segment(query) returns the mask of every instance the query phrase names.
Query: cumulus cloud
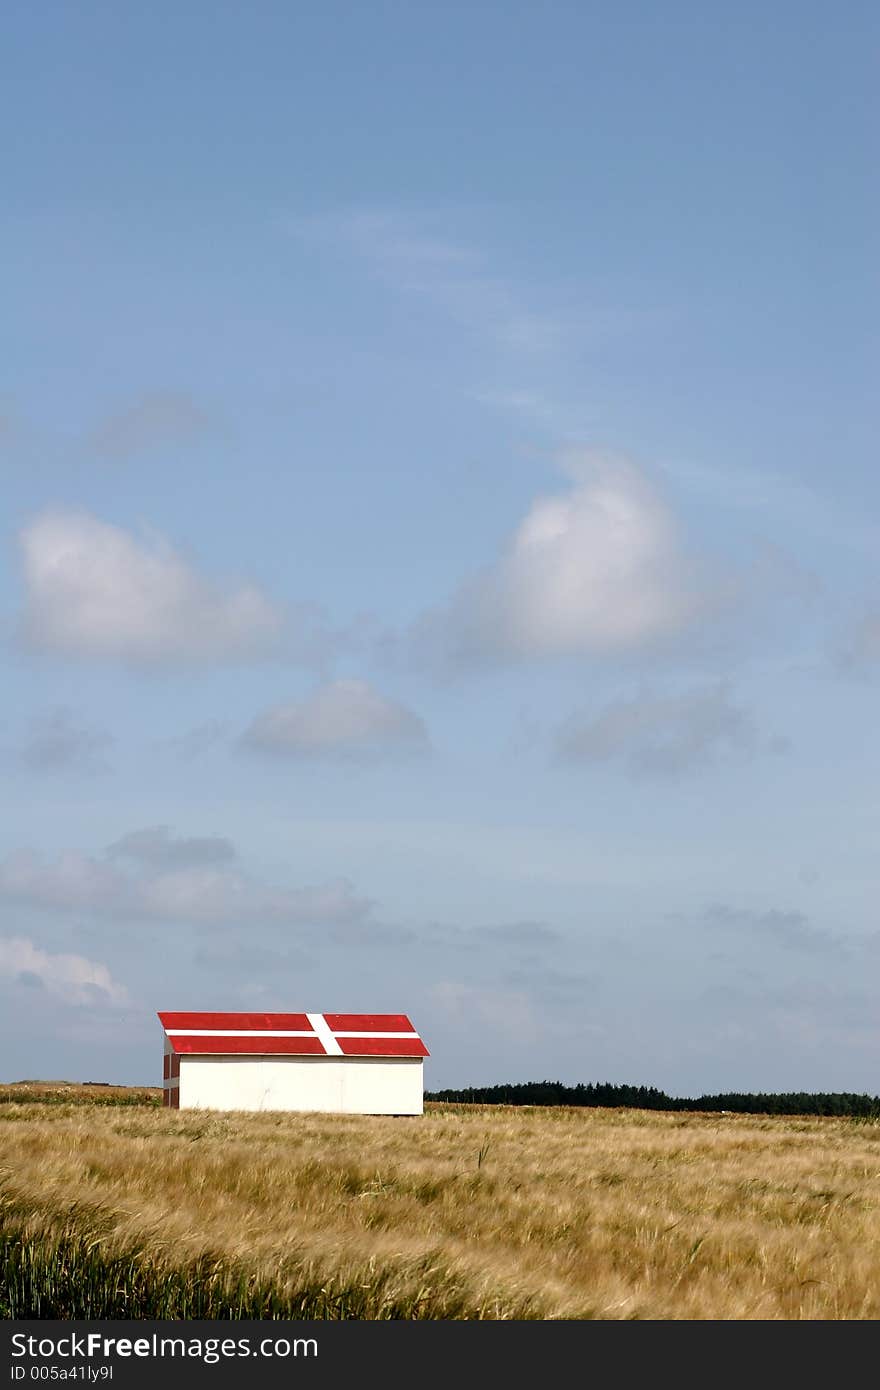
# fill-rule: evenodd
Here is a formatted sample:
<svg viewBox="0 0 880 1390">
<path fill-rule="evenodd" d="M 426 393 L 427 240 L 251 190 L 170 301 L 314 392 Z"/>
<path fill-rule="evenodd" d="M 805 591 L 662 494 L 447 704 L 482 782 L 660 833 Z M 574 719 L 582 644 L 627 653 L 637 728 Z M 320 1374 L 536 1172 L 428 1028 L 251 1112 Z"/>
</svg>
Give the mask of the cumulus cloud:
<svg viewBox="0 0 880 1390">
<path fill-rule="evenodd" d="M 845 954 L 848 948 L 846 940 L 824 928 L 814 927 L 805 914 L 798 911 L 772 909 L 761 911 L 733 907 L 726 904 L 712 904 L 704 914 L 706 923 L 713 928 L 735 933 L 748 933 L 762 941 L 774 944 L 785 950 L 813 953 Z"/>
<path fill-rule="evenodd" d="M 145 912 L 158 918 L 220 925 L 247 922 L 292 925 L 332 924 L 366 918 L 372 905 L 366 900 L 357 896 L 348 880 L 338 879 L 322 885 L 291 889 L 263 885 L 238 872 L 214 869 L 184 869 L 157 875 L 139 896 Z"/>
<path fill-rule="evenodd" d="M 697 589 L 673 516 L 648 479 L 629 462 L 581 451 L 569 453 L 562 462 L 571 484 L 566 491 L 536 499 L 495 564 L 463 586 L 446 611 L 429 616 L 422 625 L 421 640 L 442 647 L 453 660 L 465 662 L 621 651 L 647 646 L 686 627 L 700 611 Z"/>
<path fill-rule="evenodd" d="M 46 911 L 89 914 L 116 921 L 147 920 L 219 927 L 229 925 L 334 926 L 367 921 L 373 904 L 356 894 L 345 878 L 300 888 L 277 887 L 259 882 L 228 862 L 234 851 L 228 841 L 218 837 L 174 841 L 162 827 L 135 832 L 116 842 L 103 857 L 70 850 L 48 862 L 30 850 L 21 850 L 0 861 L 0 900 Z"/>
<path fill-rule="evenodd" d="M 362 758 L 426 750 L 428 743 L 427 730 L 421 718 L 406 706 L 388 699 L 362 680 L 337 680 L 321 687 L 304 700 L 275 706 L 259 715 L 244 734 L 242 742 L 247 747 L 264 753 L 294 757 L 327 757 Z"/>
<path fill-rule="evenodd" d="M 720 683 L 665 696 L 644 692 L 628 700 L 616 700 L 594 715 L 573 715 L 556 734 L 555 747 L 559 760 L 580 764 L 620 760 L 635 774 L 661 776 L 682 774 L 711 760 L 720 751 L 749 755 L 761 746 L 750 714 L 734 704 L 726 684 Z"/>
<path fill-rule="evenodd" d="M 118 873 L 108 864 L 75 851 L 63 852 L 54 862 L 46 864 L 34 851 L 21 850 L 12 853 L 0 862 L 0 900 L 45 909 L 76 912 L 85 909 L 98 913 L 112 913 L 120 908 L 125 899 L 125 884 Z"/>
<path fill-rule="evenodd" d="M 106 966 L 78 955 L 50 953 L 36 946 L 28 939 L 21 937 L 0 937 L 0 976 L 31 987 L 43 987 L 49 994 L 63 999 L 66 1003 L 88 1005 L 101 1004 L 124 1005 L 129 1001 L 126 988 L 114 980 Z"/>
<path fill-rule="evenodd" d="M 265 652 L 279 642 L 284 624 L 283 612 L 256 587 L 247 583 L 220 584 L 201 574 L 160 536 L 137 536 L 84 512 L 60 511 L 41 514 L 21 531 L 20 539 L 26 595 L 21 632 L 32 646 L 68 655 L 148 663 L 236 658 Z"/>
<path fill-rule="evenodd" d="M 114 740 L 107 732 L 82 725 L 75 720 L 70 710 L 58 708 L 33 718 L 21 749 L 21 760 L 30 769 L 42 772 L 54 772 L 68 769 L 97 770 L 106 765 L 104 755 Z"/>
<path fill-rule="evenodd" d="M 227 862 L 235 858 L 237 850 L 229 839 L 215 835 L 203 837 L 176 837 L 166 824 L 132 831 L 110 845 L 105 853 L 111 858 L 125 858 L 143 865 L 162 868 L 180 868 Z"/>
<path fill-rule="evenodd" d="M 90 448 L 103 457 L 123 461 L 139 453 L 166 446 L 189 445 L 218 435 L 217 423 L 190 395 L 181 392 L 165 391 L 150 393 L 104 420 L 87 441 Z"/>
</svg>

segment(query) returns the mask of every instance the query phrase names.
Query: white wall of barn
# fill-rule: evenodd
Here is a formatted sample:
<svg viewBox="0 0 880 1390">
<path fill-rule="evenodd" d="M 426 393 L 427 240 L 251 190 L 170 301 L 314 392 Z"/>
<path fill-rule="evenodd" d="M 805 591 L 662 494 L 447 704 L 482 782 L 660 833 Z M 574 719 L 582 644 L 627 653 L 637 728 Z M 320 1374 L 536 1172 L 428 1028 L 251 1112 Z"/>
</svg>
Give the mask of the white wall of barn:
<svg viewBox="0 0 880 1390">
<path fill-rule="evenodd" d="M 273 1110 L 386 1115 L 419 1115 L 423 1113 L 423 1066 L 421 1058 L 280 1056 L 180 1056 L 180 1109 L 245 1110 L 254 1111 Z"/>
</svg>

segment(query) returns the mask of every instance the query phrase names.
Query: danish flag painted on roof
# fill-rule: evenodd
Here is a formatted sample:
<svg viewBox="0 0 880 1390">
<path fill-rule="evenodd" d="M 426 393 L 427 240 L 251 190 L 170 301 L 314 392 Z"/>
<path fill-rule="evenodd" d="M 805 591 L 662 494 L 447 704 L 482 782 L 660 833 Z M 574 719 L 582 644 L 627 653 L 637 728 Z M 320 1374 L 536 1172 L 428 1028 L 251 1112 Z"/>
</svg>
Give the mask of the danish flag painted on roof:
<svg viewBox="0 0 880 1390">
<path fill-rule="evenodd" d="M 431 1055 L 407 1016 L 402 1014 L 234 1013 L 159 1011 L 158 1016 L 174 1053 L 195 1055 L 224 1054 L 405 1057 L 422 1058 Z"/>
</svg>

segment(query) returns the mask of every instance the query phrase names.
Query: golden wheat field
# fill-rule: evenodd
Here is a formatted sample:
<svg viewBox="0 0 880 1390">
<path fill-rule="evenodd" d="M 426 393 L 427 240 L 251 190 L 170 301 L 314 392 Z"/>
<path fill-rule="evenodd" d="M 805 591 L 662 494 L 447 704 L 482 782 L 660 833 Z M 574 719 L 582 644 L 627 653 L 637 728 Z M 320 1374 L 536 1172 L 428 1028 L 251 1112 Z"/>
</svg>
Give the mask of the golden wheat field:
<svg viewBox="0 0 880 1390">
<path fill-rule="evenodd" d="M 158 1110 L 146 1091 L 140 1102 L 121 1106 L 50 1092 L 42 1101 L 9 1099 L 0 1108 L 0 1245 L 5 1263 L 6 1316 L 223 1316 L 607 1319 L 868 1319 L 880 1316 L 880 1123 L 844 1119 L 671 1114 L 628 1110 L 429 1106 L 422 1118 L 180 1112 Z"/>
</svg>

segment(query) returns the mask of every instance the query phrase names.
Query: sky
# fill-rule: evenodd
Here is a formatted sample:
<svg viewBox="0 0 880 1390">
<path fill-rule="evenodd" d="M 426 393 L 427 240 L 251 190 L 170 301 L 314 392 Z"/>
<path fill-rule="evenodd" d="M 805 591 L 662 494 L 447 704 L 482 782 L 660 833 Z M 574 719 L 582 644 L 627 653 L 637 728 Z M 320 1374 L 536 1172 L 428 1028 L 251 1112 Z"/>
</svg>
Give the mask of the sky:
<svg viewBox="0 0 880 1390">
<path fill-rule="evenodd" d="M 686 1 L 398 3 L 9 3 L 4 9 L 0 86 L 2 312 L 0 606 L 3 688 L 0 739 L 0 1075 L 155 1084 L 163 1045 L 157 1009 L 408 1013 L 426 1040 L 428 1089 L 542 1079 L 650 1084 L 679 1095 L 728 1090 L 880 1091 L 878 868 L 880 521 L 877 457 L 879 9 L 871 2 L 710 5 Z"/>
</svg>

